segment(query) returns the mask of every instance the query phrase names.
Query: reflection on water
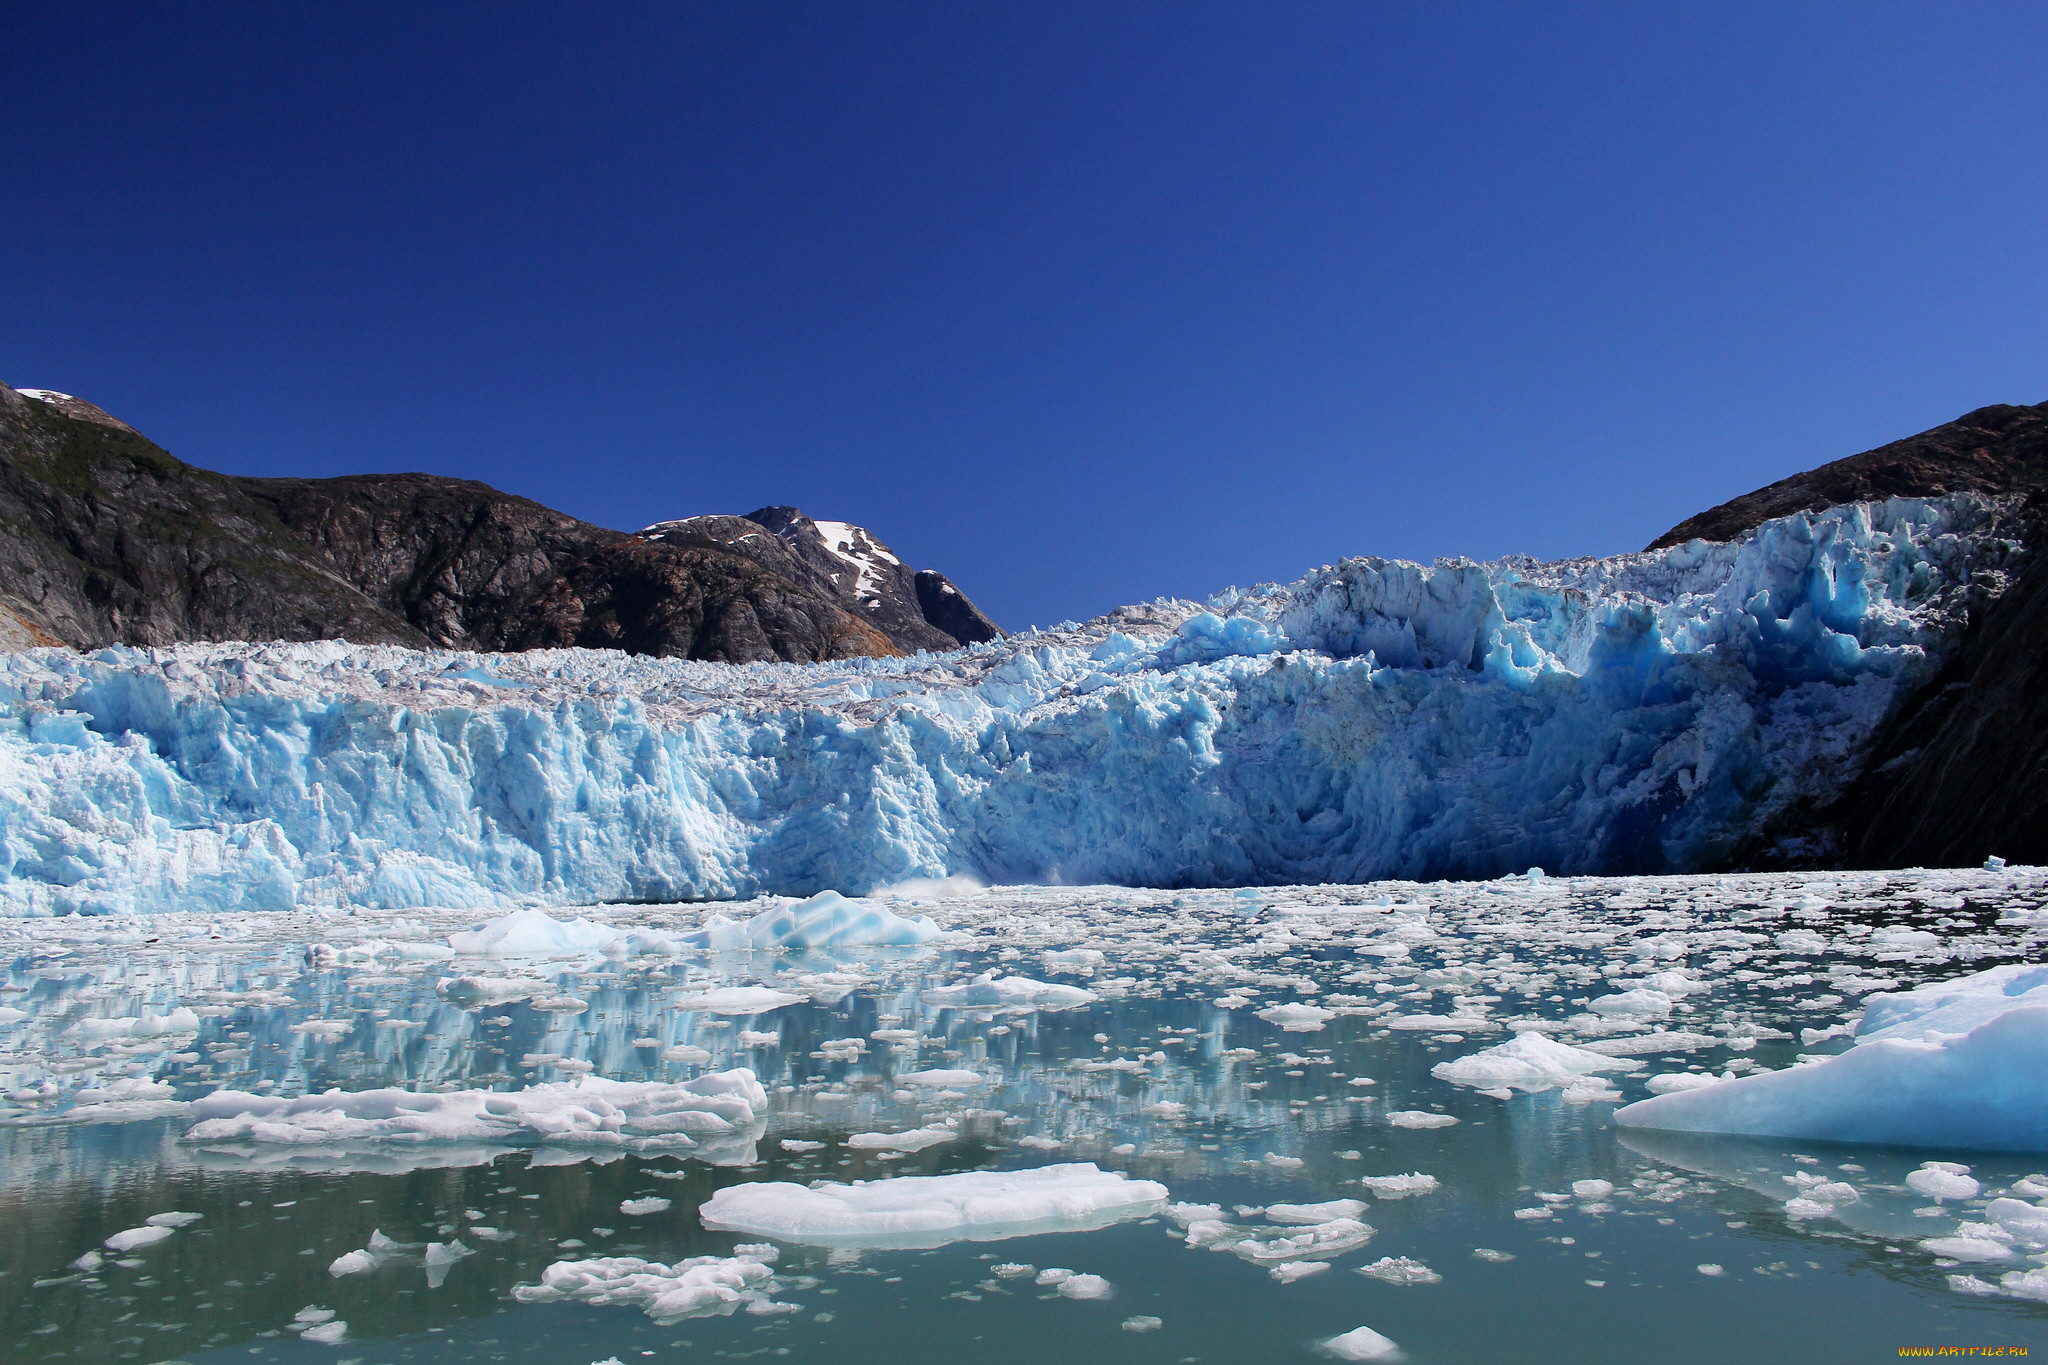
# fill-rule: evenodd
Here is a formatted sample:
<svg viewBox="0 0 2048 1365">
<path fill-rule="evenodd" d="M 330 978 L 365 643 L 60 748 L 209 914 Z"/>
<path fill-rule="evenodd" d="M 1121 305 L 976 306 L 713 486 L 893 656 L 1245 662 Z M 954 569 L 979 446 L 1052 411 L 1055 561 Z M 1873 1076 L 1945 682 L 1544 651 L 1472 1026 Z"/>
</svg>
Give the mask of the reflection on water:
<svg viewBox="0 0 2048 1365">
<path fill-rule="evenodd" d="M 1586 1046 L 1621 1041 L 1649 1065 L 1608 1082 L 1629 1100 L 1657 1073 L 1775 1067 L 1846 1043 L 1830 1035 L 1861 994 L 2039 951 L 2014 910 L 2042 903 L 2036 883 L 1932 874 L 1868 879 L 1679 879 L 1173 894 L 1102 889 L 1006 891 L 921 907 L 958 934 L 920 949 L 453 964 L 348 944 L 427 945 L 473 918 L 328 916 L 9 926 L 0 1043 L 0 1360 L 621 1360 L 767 1351 L 851 1360 L 1303 1360 L 1314 1341 L 1367 1323 L 1419 1361 L 1860 1358 L 1915 1344 L 2038 1341 L 2048 1307 L 1952 1292 L 1945 1258 L 1925 1249 L 2039 1168 L 2045 1159 L 1961 1154 L 1982 1194 L 1934 1204 L 1904 1182 L 1931 1154 L 1615 1131 L 1597 1088 L 1495 1097 L 1433 1079 L 1430 1068 L 1536 1025 Z M 704 1230 L 696 1211 L 716 1190 L 747 1181 L 853 1181 L 1083 1161 L 1167 1186 L 1175 1203 L 1217 1207 L 1101 1228 L 917 1250 L 783 1244 L 769 1252 L 774 1292 L 719 1315 L 661 1323 L 636 1306 L 515 1300 L 562 1260 L 727 1257 L 760 1239 Z M 753 1122 L 665 1155 L 539 1141 L 193 1142 L 190 1100 L 226 1088 L 266 1097 L 396 1086 L 426 1093 L 610 1080 L 669 1082 L 746 1067 L 769 1099 Z M 1304 1232 L 1265 1208 L 1346 1199 L 1372 1234 L 1332 1254 L 1229 1252 Z M 929 994 L 987 971 L 1087 989 L 1095 998 L 1071 1008 L 941 1005 Z M 1617 1022 L 1588 1011 L 1587 1000 L 1677 968 L 1700 983 L 1663 1018 Z M 740 986 L 769 987 L 796 1002 L 753 1014 L 678 1007 Z M 1915 954 L 1885 950 L 1872 923 L 1937 927 L 1945 947 Z M 667 931 L 696 923 L 694 906 L 590 911 Z M 201 1216 L 126 1252 L 102 1243 L 168 1212 Z M 376 1235 L 400 1245 L 355 1274 L 329 1270 Z M 450 992 L 437 983 L 464 974 L 514 986 Z M 1386 1176 L 1433 1175 L 1436 1188 L 1406 1196 Z"/>
</svg>

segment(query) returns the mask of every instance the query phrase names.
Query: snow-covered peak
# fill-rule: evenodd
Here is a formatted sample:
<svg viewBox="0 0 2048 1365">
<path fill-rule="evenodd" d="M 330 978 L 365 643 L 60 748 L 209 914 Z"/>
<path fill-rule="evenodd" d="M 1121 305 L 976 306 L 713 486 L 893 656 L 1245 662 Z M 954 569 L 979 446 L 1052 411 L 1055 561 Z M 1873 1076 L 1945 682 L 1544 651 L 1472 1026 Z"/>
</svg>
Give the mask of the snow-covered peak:
<svg viewBox="0 0 2048 1365">
<path fill-rule="evenodd" d="M 73 395 L 47 390 L 26 388 L 17 390 L 22 396 L 48 403 L 59 403 L 77 401 Z"/>
<path fill-rule="evenodd" d="M 857 598 L 868 599 L 878 596 L 881 583 L 880 565 L 901 566 L 901 560 L 890 552 L 864 528 L 843 522 L 813 520 L 811 527 L 828 552 L 852 567 L 855 576 L 850 589 Z M 793 525 L 782 532 L 786 539 L 802 533 L 801 528 Z"/>
</svg>

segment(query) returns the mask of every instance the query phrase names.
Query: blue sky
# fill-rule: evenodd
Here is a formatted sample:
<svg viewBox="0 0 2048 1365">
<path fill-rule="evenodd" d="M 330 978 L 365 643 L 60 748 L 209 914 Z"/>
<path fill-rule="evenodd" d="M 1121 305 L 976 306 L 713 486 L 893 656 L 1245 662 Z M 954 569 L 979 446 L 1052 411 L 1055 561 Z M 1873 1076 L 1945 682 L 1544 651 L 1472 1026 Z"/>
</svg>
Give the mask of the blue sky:
<svg viewBox="0 0 2048 1365">
<path fill-rule="evenodd" d="M 1928 427 L 1985 403 L 2048 400 L 2048 7 L 2035 4 L 1508 5 L 1206 4 L 9 6 L 0 118 L 10 153 L 0 191 L 0 379 L 88 396 L 198 465 L 261 475 L 416 469 L 482 479 L 610 527 L 779 502 L 870 526 L 915 565 L 943 568 L 1007 627 L 1298 573 L 1347 554 L 1552 556 L 1634 550 L 1684 516 L 1776 477 Z"/>
</svg>

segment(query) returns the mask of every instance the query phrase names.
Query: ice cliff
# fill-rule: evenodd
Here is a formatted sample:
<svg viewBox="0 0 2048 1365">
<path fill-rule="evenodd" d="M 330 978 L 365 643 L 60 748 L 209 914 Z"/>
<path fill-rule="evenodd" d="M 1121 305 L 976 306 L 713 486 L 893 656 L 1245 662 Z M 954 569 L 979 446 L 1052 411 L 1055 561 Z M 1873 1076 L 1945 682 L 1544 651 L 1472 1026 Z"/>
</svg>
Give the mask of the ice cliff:
<svg viewBox="0 0 2048 1365">
<path fill-rule="evenodd" d="M 1874 731 L 1955 647 L 1972 593 L 1995 592 L 2017 557 L 2007 502 L 1958 496 L 1854 505 L 1772 521 L 1739 541 L 1561 563 L 1349 559 L 1292 583 L 1146 607 L 936 656 L 734 666 L 576 649 L 488 655 L 334 643 L 43 650 L 0 656 L 0 908 L 17 915 L 341 904 L 454 907 L 862 891 L 914 877 L 1187 885 L 1492 875 L 1536 865 L 1558 872 L 1683 872 L 1759 846 L 1858 775 Z"/>
</svg>

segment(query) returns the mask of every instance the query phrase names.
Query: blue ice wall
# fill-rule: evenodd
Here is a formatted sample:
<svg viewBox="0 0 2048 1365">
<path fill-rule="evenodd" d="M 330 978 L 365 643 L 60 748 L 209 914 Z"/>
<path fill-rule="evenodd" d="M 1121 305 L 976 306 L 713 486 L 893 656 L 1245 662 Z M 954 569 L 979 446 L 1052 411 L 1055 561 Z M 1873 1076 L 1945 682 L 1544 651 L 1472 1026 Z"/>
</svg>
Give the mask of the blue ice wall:
<svg viewBox="0 0 2048 1365">
<path fill-rule="evenodd" d="M 1773 522 L 1739 543 L 1561 563 L 1348 560 L 1288 585 L 1228 591 L 1206 604 L 1163 602 L 946 655 L 814 665 L 728 666 L 576 650 L 493 656 L 324 644 L 213 645 L 0 655 L 0 913 L 29 914 L 341 904 L 458 906 L 864 890 L 914 876 L 1167 885 L 1488 876 L 1537 864 L 1556 872 L 1664 872 L 1707 867 L 1841 790 L 1860 771 L 1874 732 L 1956 645 L 1969 592 L 1994 590 L 2016 555 L 2002 504 L 1961 496 L 1851 506 Z"/>
</svg>

